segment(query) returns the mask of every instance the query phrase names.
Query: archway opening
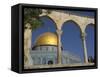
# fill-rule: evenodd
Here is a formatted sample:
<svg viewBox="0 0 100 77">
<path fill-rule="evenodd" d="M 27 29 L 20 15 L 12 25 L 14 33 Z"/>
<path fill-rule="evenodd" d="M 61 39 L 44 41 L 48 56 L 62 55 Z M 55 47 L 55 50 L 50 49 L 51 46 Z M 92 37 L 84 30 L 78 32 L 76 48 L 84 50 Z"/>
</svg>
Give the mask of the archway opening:
<svg viewBox="0 0 100 77">
<path fill-rule="evenodd" d="M 86 34 L 86 43 L 87 47 L 88 59 L 89 62 L 94 62 L 94 58 L 95 50 L 95 36 L 94 25 L 92 24 L 88 24 L 85 30 Z"/>
<path fill-rule="evenodd" d="M 81 30 L 78 24 L 75 22 L 71 20 L 68 21 L 63 24 L 62 30 L 63 30 L 61 42 L 62 41 L 63 50 L 66 52 L 68 51 L 69 52 L 72 54 L 74 54 L 78 57 L 79 56 L 83 63 L 84 61 L 83 49 L 81 35 Z"/>
<path fill-rule="evenodd" d="M 35 43 L 35 41 L 37 37 L 43 33 L 48 32 L 54 32 L 55 34 L 56 29 L 56 25 L 54 21 L 49 17 L 48 16 L 44 16 L 40 18 L 43 24 L 42 23 L 41 27 L 37 28 L 36 30 L 32 31 L 32 47 Z"/>
<path fill-rule="evenodd" d="M 54 61 L 50 60 L 48 62 L 49 66 L 51 64 L 53 64 L 53 62 Z"/>
</svg>

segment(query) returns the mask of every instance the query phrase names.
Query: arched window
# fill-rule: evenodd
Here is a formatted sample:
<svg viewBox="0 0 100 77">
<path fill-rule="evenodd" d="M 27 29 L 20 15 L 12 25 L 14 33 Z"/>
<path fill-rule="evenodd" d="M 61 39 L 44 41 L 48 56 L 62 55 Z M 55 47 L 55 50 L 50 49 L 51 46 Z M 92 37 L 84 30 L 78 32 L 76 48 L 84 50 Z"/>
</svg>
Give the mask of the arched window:
<svg viewBox="0 0 100 77">
<path fill-rule="evenodd" d="M 50 60 L 49 59 L 48 64 L 53 64 L 53 62 L 54 61 Z"/>
<path fill-rule="evenodd" d="M 42 60 L 42 64 L 46 64 L 46 57 L 43 57 Z"/>
<path fill-rule="evenodd" d="M 48 51 L 49 50 L 47 45 L 46 47 L 46 51 Z"/>
</svg>

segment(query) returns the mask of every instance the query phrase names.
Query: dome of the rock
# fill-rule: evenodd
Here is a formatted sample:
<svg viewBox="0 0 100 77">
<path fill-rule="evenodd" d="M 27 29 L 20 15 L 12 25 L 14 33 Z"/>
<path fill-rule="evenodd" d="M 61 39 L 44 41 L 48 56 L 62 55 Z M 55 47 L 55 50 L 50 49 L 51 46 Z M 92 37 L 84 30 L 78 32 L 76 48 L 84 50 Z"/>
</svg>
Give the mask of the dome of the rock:
<svg viewBox="0 0 100 77">
<path fill-rule="evenodd" d="M 36 39 L 35 45 L 37 46 L 40 45 L 56 45 L 57 47 L 57 35 L 55 33 L 47 32 L 42 34 Z"/>
</svg>

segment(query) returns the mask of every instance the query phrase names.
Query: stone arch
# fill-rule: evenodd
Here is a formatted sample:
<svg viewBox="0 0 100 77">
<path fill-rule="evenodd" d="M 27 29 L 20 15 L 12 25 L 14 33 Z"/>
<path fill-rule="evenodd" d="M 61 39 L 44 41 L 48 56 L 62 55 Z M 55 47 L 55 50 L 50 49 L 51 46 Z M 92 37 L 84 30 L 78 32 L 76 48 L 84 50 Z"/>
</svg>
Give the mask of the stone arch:
<svg viewBox="0 0 100 77">
<path fill-rule="evenodd" d="M 84 31 L 84 33 L 88 25 L 93 25 L 95 28 L 95 19 L 93 18 L 88 18 L 85 20 L 84 27 L 85 25 Z"/>
<path fill-rule="evenodd" d="M 80 32 L 82 32 L 82 30 L 80 26 L 76 21 L 71 19 L 72 20 L 68 20 L 63 23 L 62 26 L 62 28 L 64 24 L 68 22 L 72 22 L 77 25 L 78 29 L 79 27 Z"/>
<path fill-rule="evenodd" d="M 45 17 L 51 20 L 55 25 L 55 26 L 57 30 L 57 25 L 53 19 L 49 16 L 47 15 L 43 15 L 45 16 L 41 16 L 40 18 Z"/>
<path fill-rule="evenodd" d="M 88 26 L 91 26 L 95 28 L 95 24 L 91 23 L 88 23 L 85 28 L 85 32 Z"/>
</svg>

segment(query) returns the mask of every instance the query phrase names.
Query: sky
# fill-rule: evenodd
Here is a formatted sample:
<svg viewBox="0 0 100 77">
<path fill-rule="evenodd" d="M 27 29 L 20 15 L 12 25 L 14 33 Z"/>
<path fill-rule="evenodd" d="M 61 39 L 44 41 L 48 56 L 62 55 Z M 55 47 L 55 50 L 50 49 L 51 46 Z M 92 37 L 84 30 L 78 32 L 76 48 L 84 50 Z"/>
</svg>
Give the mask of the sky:
<svg viewBox="0 0 100 77">
<path fill-rule="evenodd" d="M 62 45 L 64 50 L 68 51 L 77 55 L 81 58 L 82 62 L 84 59 L 84 52 L 83 50 L 81 37 L 80 34 L 81 36 L 80 31 L 80 27 L 79 29 L 78 25 L 71 21 L 64 23 L 62 29 L 63 31 L 61 39 Z M 41 19 L 43 23 L 42 27 L 41 27 L 37 29 L 32 32 L 32 45 L 36 44 L 35 43 L 36 38 L 43 33 L 48 32 L 48 31 L 51 32 L 56 32 L 56 28 L 54 22 L 50 19 L 47 17 L 42 17 Z M 91 56 L 94 58 L 94 39 L 95 41 L 94 36 L 94 29 L 93 25 L 88 25 L 85 31 L 86 31 L 86 41 L 87 47 L 88 57 Z M 94 13 L 92 12 L 78 12 L 79 15 L 94 17 Z"/>
</svg>

